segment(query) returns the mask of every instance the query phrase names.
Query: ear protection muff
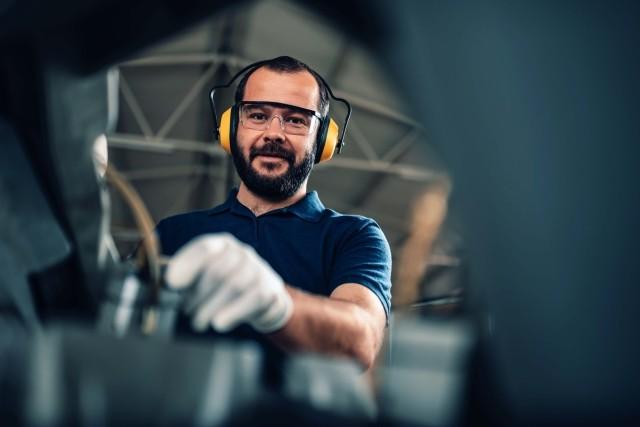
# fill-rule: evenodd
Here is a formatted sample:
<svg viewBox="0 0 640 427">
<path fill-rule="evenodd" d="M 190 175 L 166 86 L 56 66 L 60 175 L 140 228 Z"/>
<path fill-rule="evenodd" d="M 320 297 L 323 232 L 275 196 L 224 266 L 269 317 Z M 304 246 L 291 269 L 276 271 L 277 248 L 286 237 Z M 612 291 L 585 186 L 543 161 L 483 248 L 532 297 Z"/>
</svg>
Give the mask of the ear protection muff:
<svg viewBox="0 0 640 427">
<path fill-rule="evenodd" d="M 238 107 L 235 105 L 226 110 L 222 115 L 220 119 L 220 124 L 217 130 L 218 135 L 218 139 L 222 147 L 227 153 L 231 154 L 231 144 L 233 140 L 235 144 L 238 118 Z"/>
<path fill-rule="evenodd" d="M 351 113 L 351 106 L 349 102 L 342 98 L 335 97 L 329 86 L 323 78 L 315 73 L 325 85 L 332 99 L 344 103 L 347 108 L 347 112 L 344 122 L 344 126 L 341 133 L 338 125 L 333 119 L 327 116 L 321 119 L 317 132 L 316 143 L 315 163 L 319 163 L 331 159 L 336 151 L 340 153 L 344 145 L 344 138 L 350 117 Z M 210 90 L 210 101 L 216 127 L 216 137 L 225 151 L 230 154 L 232 145 L 236 143 L 237 128 L 239 123 L 239 109 L 238 105 L 234 105 L 223 112 L 218 125 L 214 96 L 216 90 L 222 88 L 227 88 L 240 76 L 251 70 L 266 64 L 273 60 L 266 60 L 257 62 L 249 65 L 241 70 L 225 85 L 216 86 Z"/>
<path fill-rule="evenodd" d="M 329 160 L 332 158 L 336 150 L 339 146 L 339 128 L 335 121 L 329 117 L 323 119 L 317 134 L 315 162 L 318 163 Z"/>
</svg>

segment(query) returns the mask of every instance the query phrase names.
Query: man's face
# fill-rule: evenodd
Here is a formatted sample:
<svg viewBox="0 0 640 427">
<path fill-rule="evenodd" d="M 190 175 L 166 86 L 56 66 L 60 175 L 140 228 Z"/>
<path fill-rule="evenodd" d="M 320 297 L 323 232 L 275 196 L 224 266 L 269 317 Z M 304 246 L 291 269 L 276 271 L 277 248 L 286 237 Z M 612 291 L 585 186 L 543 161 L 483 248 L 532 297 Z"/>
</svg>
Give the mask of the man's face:
<svg viewBox="0 0 640 427">
<path fill-rule="evenodd" d="M 237 152 L 233 153 L 234 163 L 242 181 L 251 191 L 258 195 L 274 201 L 284 200 L 294 194 L 306 180 L 314 163 L 315 141 L 319 123 L 316 119 L 309 134 L 297 135 L 284 130 L 280 117 L 274 117 L 264 130 L 250 129 L 239 123 L 237 133 Z M 314 111 L 318 110 L 319 96 L 318 86 L 314 77 L 308 72 L 285 73 L 277 72 L 261 67 L 249 77 L 245 89 L 243 101 L 266 101 L 295 106 Z M 270 111 L 277 116 L 284 116 L 287 110 L 275 107 Z"/>
</svg>

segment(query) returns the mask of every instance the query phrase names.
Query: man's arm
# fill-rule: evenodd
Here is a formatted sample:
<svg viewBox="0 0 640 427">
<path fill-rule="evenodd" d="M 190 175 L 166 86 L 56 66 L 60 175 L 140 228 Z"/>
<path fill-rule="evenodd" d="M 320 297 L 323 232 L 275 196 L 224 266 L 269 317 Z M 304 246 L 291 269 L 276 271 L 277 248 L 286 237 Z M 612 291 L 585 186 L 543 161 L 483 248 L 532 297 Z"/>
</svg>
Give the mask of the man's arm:
<svg viewBox="0 0 640 427">
<path fill-rule="evenodd" d="M 185 302 L 185 309 L 191 316 L 194 329 L 203 331 L 210 326 L 221 332 L 229 331 L 241 323 L 248 323 L 258 332 L 269 334 L 275 342 L 288 349 L 314 351 L 349 356 L 359 360 L 367 369 L 372 365 L 380 347 L 386 318 L 383 305 L 374 292 L 365 286 L 355 283 L 345 283 L 335 288 L 329 297 L 312 295 L 285 284 L 282 278 L 251 247 L 240 242 L 229 234 L 203 235 L 185 246 L 170 260 L 165 276 L 168 286 L 178 289 L 191 287 Z"/>
<path fill-rule="evenodd" d="M 366 287 L 355 283 L 347 283 L 336 288 L 329 297 L 314 295 L 287 285 L 287 290 L 293 301 L 293 315 L 283 328 L 269 335 L 275 342 L 286 349 L 311 351 L 339 355 L 345 355 L 358 360 L 367 370 L 372 366 L 382 344 L 386 319 L 384 308 L 376 295 Z"/>
</svg>

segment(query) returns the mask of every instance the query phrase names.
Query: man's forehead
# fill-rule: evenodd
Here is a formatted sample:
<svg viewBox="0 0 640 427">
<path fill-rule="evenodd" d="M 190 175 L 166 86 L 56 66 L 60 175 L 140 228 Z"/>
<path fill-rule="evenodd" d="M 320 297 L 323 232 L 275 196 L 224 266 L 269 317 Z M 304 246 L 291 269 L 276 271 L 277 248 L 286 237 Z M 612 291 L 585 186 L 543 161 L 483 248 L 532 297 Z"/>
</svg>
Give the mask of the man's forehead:
<svg viewBox="0 0 640 427">
<path fill-rule="evenodd" d="M 309 109 L 305 108 L 295 105 L 279 103 L 280 102 L 267 101 L 252 100 L 248 101 L 242 101 L 241 104 L 245 110 L 262 110 L 279 109 L 283 109 L 287 110 L 291 112 L 296 112 L 313 115 L 320 119 L 321 119 L 320 113 L 314 110 Z"/>
<path fill-rule="evenodd" d="M 247 101 L 256 100 L 273 102 L 292 105 L 311 110 L 317 110 L 319 105 L 319 90 L 318 85 L 313 75 L 307 71 L 285 72 L 271 70 L 263 67 L 251 74 L 246 83 L 243 100 Z"/>
</svg>

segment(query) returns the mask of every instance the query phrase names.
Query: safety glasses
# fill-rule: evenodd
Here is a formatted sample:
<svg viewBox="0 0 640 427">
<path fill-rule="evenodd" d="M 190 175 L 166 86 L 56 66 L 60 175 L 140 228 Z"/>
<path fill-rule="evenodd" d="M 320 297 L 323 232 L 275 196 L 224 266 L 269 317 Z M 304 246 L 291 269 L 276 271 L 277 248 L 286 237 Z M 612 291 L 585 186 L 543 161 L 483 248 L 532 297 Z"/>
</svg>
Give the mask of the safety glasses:
<svg viewBox="0 0 640 427">
<path fill-rule="evenodd" d="M 239 117 L 241 125 L 245 128 L 255 130 L 266 130 L 271 126 L 274 118 L 278 118 L 281 128 L 285 133 L 293 135 L 309 135 L 316 129 L 321 117 L 318 112 L 291 105 L 281 103 L 262 101 L 244 101 L 239 104 Z"/>
</svg>

